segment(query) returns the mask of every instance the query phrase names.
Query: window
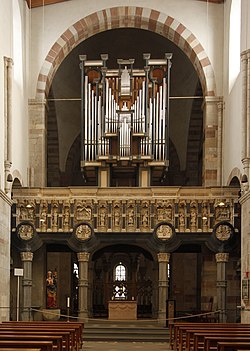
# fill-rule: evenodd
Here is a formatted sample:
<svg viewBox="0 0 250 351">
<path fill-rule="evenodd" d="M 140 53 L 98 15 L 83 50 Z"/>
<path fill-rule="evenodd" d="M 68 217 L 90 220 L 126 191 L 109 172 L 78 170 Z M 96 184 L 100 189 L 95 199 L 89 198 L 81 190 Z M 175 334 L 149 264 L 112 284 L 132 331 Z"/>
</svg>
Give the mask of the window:
<svg viewBox="0 0 250 351">
<path fill-rule="evenodd" d="M 113 295 L 112 299 L 119 300 L 126 300 L 127 298 L 127 286 L 126 282 L 127 276 L 127 272 L 126 267 L 121 263 L 123 262 L 119 262 L 119 264 L 115 266 L 114 271 L 114 280 L 113 291 Z"/>
<path fill-rule="evenodd" d="M 115 267 L 115 280 L 121 281 L 126 280 L 126 270 L 125 266 L 121 263 L 118 263 L 120 264 Z"/>
</svg>

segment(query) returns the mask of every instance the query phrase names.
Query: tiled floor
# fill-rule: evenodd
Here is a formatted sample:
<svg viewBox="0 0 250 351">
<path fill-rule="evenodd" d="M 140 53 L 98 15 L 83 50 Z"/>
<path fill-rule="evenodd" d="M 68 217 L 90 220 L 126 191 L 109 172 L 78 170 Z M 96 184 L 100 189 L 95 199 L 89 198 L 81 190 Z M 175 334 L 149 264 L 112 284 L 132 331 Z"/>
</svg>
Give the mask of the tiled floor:
<svg viewBox="0 0 250 351">
<path fill-rule="evenodd" d="M 96 342 L 88 341 L 83 343 L 83 347 L 82 350 L 85 351 L 138 351 L 142 350 L 145 351 L 169 351 L 170 349 L 169 344 L 167 343 L 153 342 L 130 342 L 132 343 L 126 342 L 112 342 L 98 341 Z"/>
</svg>

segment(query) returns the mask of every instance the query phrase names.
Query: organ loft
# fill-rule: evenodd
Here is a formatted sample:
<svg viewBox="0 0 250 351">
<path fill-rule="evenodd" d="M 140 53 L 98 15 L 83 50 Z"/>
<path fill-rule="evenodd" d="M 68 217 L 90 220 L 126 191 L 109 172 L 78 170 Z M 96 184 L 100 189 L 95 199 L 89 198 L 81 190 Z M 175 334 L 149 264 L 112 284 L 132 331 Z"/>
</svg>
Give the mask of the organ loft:
<svg viewBox="0 0 250 351">
<path fill-rule="evenodd" d="M 135 68 L 135 59 L 117 59 L 117 68 L 108 68 L 108 54 L 102 54 L 100 60 L 87 60 L 87 55 L 80 55 L 81 81 L 81 171 L 86 183 L 93 175 L 98 177 L 98 185 L 103 187 L 112 186 L 149 186 L 152 179 L 160 183 L 165 177 L 169 164 L 169 91 L 170 85 L 171 53 L 166 53 L 164 58 L 152 60 L 151 55 L 147 53 L 142 55 L 145 64 L 143 69 Z"/>
</svg>

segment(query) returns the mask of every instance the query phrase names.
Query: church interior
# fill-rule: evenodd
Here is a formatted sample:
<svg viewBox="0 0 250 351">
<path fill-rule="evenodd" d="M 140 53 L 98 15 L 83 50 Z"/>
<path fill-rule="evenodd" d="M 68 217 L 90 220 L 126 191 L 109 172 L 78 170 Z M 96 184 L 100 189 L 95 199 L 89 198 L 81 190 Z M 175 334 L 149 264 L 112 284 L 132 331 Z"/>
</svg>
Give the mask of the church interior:
<svg viewBox="0 0 250 351">
<path fill-rule="evenodd" d="M 146 0 L 88 2 L 81 0 L 1 0 L 0 27 L 5 36 L 0 44 L 1 63 L 0 80 L 0 125 L 1 135 L 0 156 L 0 238 L 1 242 L 0 269 L 3 284 L 0 288 L 0 321 L 38 321 L 71 317 L 84 321 L 91 319 L 104 320 L 151 320 L 165 326 L 168 318 L 204 315 L 218 322 L 247 323 L 250 319 L 249 270 L 250 193 L 248 183 L 250 175 L 250 94 L 250 26 L 248 22 L 250 7 L 248 0 L 167 0 L 163 2 Z"/>
</svg>

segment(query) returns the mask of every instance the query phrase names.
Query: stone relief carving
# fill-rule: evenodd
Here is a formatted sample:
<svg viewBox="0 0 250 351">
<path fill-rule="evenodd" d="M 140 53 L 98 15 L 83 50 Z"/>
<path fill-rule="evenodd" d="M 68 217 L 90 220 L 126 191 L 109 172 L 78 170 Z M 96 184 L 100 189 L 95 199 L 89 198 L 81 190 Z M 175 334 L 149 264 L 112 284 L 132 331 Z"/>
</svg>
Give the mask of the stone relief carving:
<svg viewBox="0 0 250 351">
<path fill-rule="evenodd" d="M 12 214 L 16 222 L 16 226 L 23 221 L 28 221 L 37 226 L 37 230 L 42 232 L 47 231 L 64 231 L 66 232 L 73 231 L 74 225 L 84 221 L 94 225 L 94 230 L 106 231 L 113 230 L 118 231 L 123 230 L 132 231 L 153 232 L 155 224 L 162 222 L 167 222 L 173 224 L 178 231 L 197 231 L 212 232 L 214 224 L 224 221 L 231 223 L 231 219 L 235 219 L 233 214 L 234 208 L 233 203 L 228 201 L 225 206 L 219 206 L 219 201 L 205 201 L 191 200 L 190 205 L 187 199 L 175 203 L 174 200 L 157 199 L 155 202 L 151 202 L 147 199 L 130 199 L 121 201 L 119 200 L 98 200 L 94 199 L 88 200 L 42 200 L 38 199 L 33 202 L 25 199 L 16 203 L 16 213 Z M 214 221 L 209 220 L 213 217 Z"/>
<path fill-rule="evenodd" d="M 65 231 L 68 231 L 70 227 L 70 207 L 69 203 L 65 203 L 63 210 L 63 227 Z"/>
<path fill-rule="evenodd" d="M 144 201 L 142 202 L 141 215 L 141 222 L 142 230 L 144 230 L 149 227 L 149 201 Z"/>
<path fill-rule="evenodd" d="M 53 202 L 51 210 L 51 224 L 52 230 L 57 230 L 58 226 L 59 210 L 58 206 L 58 202 Z"/>
<path fill-rule="evenodd" d="M 116 201 L 115 203 L 114 201 L 113 208 L 113 222 L 114 230 L 120 229 L 121 221 L 120 204 L 120 202 Z"/>
<path fill-rule="evenodd" d="M 34 235 L 34 230 L 32 226 L 28 224 L 23 224 L 19 227 L 18 232 L 18 234 L 20 238 L 21 239 L 26 241 L 32 239 Z"/>
<path fill-rule="evenodd" d="M 231 227 L 226 224 L 220 224 L 216 229 L 216 230 L 215 234 L 217 239 L 221 241 L 225 241 L 230 239 L 231 235 L 233 234 L 232 229 Z"/>
<path fill-rule="evenodd" d="M 197 227 L 197 203 L 196 201 L 192 201 L 190 205 L 190 227 L 191 231 L 196 229 Z"/>
<path fill-rule="evenodd" d="M 42 231 L 46 230 L 47 226 L 47 213 L 48 207 L 47 202 L 43 201 L 40 205 L 40 227 Z"/>
<path fill-rule="evenodd" d="M 202 224 L 203 230 L 206 230 L 208 226 L 209 217 L 208 204 L 207 202 L 203 202 L 202 205 Z"/>
<path fill-rule="evenodd" d="M 173 230 L 172 229 L 169 225 L 165 224 L 160 225 L 157 229 L 156 232 L 157 237 L 162 240 L 167 240 L 171 238 L 173 234 Z"/>
<path fill-rule="evenodd" d="M 106 227 L 107 221 L 107 204 L 105 203 L 101 203 L 103 204 L 100 204 L 98 216 L 98 225 L 103 231 Z"/>
<path fill-rule="evenodd" d="M 128 202 L 127 211 L 127 226 L 129 227 L 129 231 L 130 230 L 135 227 L 135 205 L 134 201 L 130 201 Z"/>
<path fill-rule="evenodd" d="M 179 230 L 182 231 L 184 230 L 185 226 L 185 216 L 186 218 L 185 211 L 186 205 L 184 201 L 181 201 L 179 204 L 179 210 L 178 214 L 179 218 Z"/>
<path fill-rule="evenodd" d="M 75 231 L 76 236 L 78 239 L 83 241 L 89 239 L 91 235 L 91 228 L 86 224 L 83 224 L 79 225 L 76 229 L 76 233 Z"/>
<path fill-rule="evenodd" d="M 92 215 L 92 210 L 91 205 L 87 203 L 84 201 L 78 201 L 76 204 L 75 219 L 78 221 L 82 221 L 86 220 L 87 221 L 91 221 Z"/>
<path fill-rule="evenodd" d="M 173 205 L 172 202 L 168 201 L 158 201 L 156 207 L 157 205 L 157 221 L 159 222 L 163 221 L 167 221 L 172 223 L 173 219 L 173 208 L 172 210 Z"/>
<path fill-rule="evenodd" d="M 230 219 L 230 207 L 228 203 L 225 203 L 225 205 L 220 205 L 220 201 L 217 201 L 215 204 L 215 218 L 216 222 L 222 221 L 224 220 L 229 221 Z"/>
</svg>

